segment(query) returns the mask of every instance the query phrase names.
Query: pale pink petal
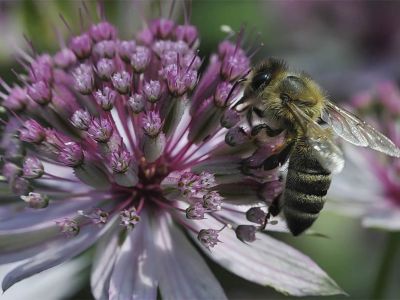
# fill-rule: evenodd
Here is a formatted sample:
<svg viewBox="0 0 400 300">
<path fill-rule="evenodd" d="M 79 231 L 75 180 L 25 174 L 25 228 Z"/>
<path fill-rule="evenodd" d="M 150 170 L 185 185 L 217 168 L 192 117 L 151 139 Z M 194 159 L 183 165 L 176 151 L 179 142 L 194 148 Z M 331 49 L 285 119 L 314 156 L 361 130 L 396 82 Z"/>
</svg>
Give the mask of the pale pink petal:
<svg viewBox="0 0 400 300">
<path fill-rule="evenodd" d="M 15 268 L 6 275 L 2 283 L 2 288 L 4 292 L 6 290 L 16 283 L 26 278 L 58 265 L 79 254 L 91 246 L 106 230 L 108 226 L 105 227 L 101 230 L 93 226 L 86 226 L 77 237 L 68 240 L 67 237 L 62 247 L 52 247 L 45 251 L 31 258 L 27 261 Z"/>
<path fill-rule="evenodd" d="M 156 253 L 158 269 L 159 279 L 159 287 L 163 299 L 168 300 L 182 300 L 189 299 L 194 300 L 215 299 L 227 299 L 219 283 L 206 264 L 204 260 L 187 239 L 181 230 L 173 224 L 169 215 L 158 215 L 153 222 L 153 236 L 156 247 Z"/>
<path fill-rule="evenodd" d="M 291 247 L 265 234 L 261 233 L 257 236 L 257 240 L 249 245 L 241 242 L 237 239 L 233 230 L 226 228 L 220 234 L 220 243 L 209 251 L 200 245 L 204 250 L 205 254 L 224 267 L 237 275 L 250 281 L 263 285 L 268 285 L 285 294 L 289 294 L 295 296 L 328 295 L 342 294 L 344 293 L 330 277 L 322 270 L 308 257 Z M 221 224 L 214 219 L 210 218 L 206 220 L 197 222 L 191 222 L 191 225 L 195 227 L 199 230 L 203 228 L 210 228 L 217 229 L 221 228 Z M 195 241 L 198 242 L 196 237 L 193 235 Z"/>
<path fill-rule="evenodd" d="M 149 300 L 157 298 L 157 275 L 155 259 L 152 244 L 152 236 L 148 217 L 143 211 L 141 220 L 128 235 L 123 244 L 115 264 L 111 277 L 109 291 L 109 299 L 113 300 L 117 299 L 124 300 L 130 299 L 137 300 Z"/>
<path fill-rule="evenodd" d="M 382 229 L 390 231 L 400 231 L 400 207 L 392 205 L 388 201 L 384 202 L 382 201 L 380 206 L 375 206 L 371 207 L 367 214 L 363 217 L 362 222 L 363 226 L 373 228 Z"/>
<path fill-rule="evenodd" d="M 0 300 L 14 300 L 37 299 L 70 299 L 82 287 L 83 283 L 81 275 L 89 265 L 90 262 L 87 256 L 81 256 L 79 257 L 48 270 L 26 279 L 8 290 L 0 296 Z M 6 273 L 17 265 L 17 263 L 0 266 L 0 282 Z M 59 284 L 67 282 L 69 284 Z"/>
<path fill-rule="evenodd" d="M 103 237 L 97 242 L 95 254 L 93 260 L 91 274 L 91 287 L 92 293 L 95 299 L 108 299 L 108 294 L 109 286 L 111 275 L 119 250 L 119 237 L 118 226 L 117 229 L 112 229 Z"/>
</svg>

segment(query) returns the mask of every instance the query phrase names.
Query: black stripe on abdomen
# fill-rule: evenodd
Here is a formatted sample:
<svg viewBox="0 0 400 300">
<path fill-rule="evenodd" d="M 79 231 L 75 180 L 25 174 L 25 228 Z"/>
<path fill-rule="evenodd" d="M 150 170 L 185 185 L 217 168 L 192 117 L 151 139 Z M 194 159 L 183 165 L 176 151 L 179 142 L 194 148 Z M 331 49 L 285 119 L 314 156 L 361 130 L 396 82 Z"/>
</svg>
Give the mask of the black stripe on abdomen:
<svg viewBox="0 0 400 300">
<path fill-rule="evenodd" d="M 325 201 L 325 196 L 329 188 L 331 181 L 330 173 L 323 169 L 320 164 L 307 152 L 302 154 L 302 158 L 292 156 L 289 165 L 284 194 L 283 195 L 283 212 L 289 229 L 293 235 L 298 235 L 310 227 L 318 217 L 320 212 L 324 205 Z"/>
</svg>

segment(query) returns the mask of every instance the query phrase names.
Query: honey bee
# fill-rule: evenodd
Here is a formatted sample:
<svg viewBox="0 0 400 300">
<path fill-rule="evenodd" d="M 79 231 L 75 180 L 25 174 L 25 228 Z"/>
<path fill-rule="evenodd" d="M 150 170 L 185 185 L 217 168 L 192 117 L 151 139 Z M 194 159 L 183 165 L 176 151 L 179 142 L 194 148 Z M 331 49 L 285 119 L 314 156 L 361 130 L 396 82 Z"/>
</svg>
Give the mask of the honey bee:
<svg viewBox="0 0 400 300">
<path fill-rule="evenodd" d="M 253 136 L 258 135 L 263 129 L 268 136 L 274 136 L 286 130 L 285 145 L 281 147 L 281 151 L 266 162 L 282 165 L 289 159 L 284 191 L 279 199 L 279 205 L 270 211 L 272 215 L 277 215 L 282 210 L 289 229 L 294 236 L 299 235 L 311 226 L 317 218 L 324 205 L 327 192 L 331 182 L 331 174 L 339 173 L 343 169 L 344 163 L 343 153 L 333 140 L 336 135 L 357 146 L 368 147 L 394 157 L 400 157 L 400 150 L 391 140 L 351 113 L 337 106 L 328 99 L 319 85 L 306 74 L 292 71 L 286 67 L 285 62 L 275 59 L 268 59 L 254 68 L 247 77 L 243 97 L 235 106 L 240 111 L 246 111 L 247 120 Z M 258 125 L 253 123 L 258 119 Z"/>
</svg>

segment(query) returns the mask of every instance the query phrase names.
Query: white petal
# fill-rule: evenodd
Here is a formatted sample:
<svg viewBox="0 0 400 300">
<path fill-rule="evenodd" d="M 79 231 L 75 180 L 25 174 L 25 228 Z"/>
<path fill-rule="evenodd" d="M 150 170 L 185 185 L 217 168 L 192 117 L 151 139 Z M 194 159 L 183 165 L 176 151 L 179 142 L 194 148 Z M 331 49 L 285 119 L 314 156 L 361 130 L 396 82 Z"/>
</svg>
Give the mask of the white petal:
<svg viewBox="0 0 400 300">
<path fill-rule="evenodd" d="M 168 300 L 184 300 L 189 299 L 194 300 L 215 299 L 227 299 L 219 283 L 206 264 L 202 257 L 190 243 L 180 229 L 173 225 L 169 215 L 160 215 L 154 220 L 153 229 L 158 261 L 160 290 L 163 299 Z"/>
<path fill-rule="evenodd" d="M 372 207 L 363 219 L 362 222 L 363 226 L 373 228 L 381 229 L 391 231 L 400 231 L 400 209 L 398 206 L 390 205 L 389 201 L 380 203 L 382 204 L 378 207 Z"/>
<path fill-rule="evenodd" d="M 227 228 L 220 232 L 220 243 L 209 251 L 205 250 L 205 252 L 209 257 L 237 275 L 250 281 L 263 285 L 268 285 L 285 294 L 296 296 L 323 295 L 331 295 L 344 293 L 330 277 L 323 271 L 308 257 L 291 247 L 265 234 L 259 234 L 256 241 L 250 244 L 246 244 L 239 241 L 236 237 L 234 231 Z M 204 221 L 196 222 L 191 222 L 191 224 L 199 229 L 204 228 L 210 228 L 217 229 L 221 228 L 221 224 L 211 218 Z M 193 236 L 197 243 L 197 238 Z"/>
<path fill-rule="evenodd" d="M 4 294 L 0 296 L 1 300 L 14 300 L 37 299 L 45 300 L 64 299 L 69 299 L 73 294 L 77 292 L 83 283 L 81 273 L 84 269 L 88 267 L 89 262 L 86 256 L 82 256 L 32 277 L 27 279 L 20 283 L 15 287 L 9 289 Z M 10 264 L 8 265 L 0 266 L 0 280 L 2 280 L 4 276 L 10 269 L 14 268 L 18 264 Z M 69 284 L 59 284 L 67 282 Z"/>
<path fill-rule="evenodd" d="M 375 176 L 366 157 L 356 150 L 351 146 L 347 146 L 345 149 L 346 162 L 344 170 L 339 174 L 333 176 L 332 182 L 327 195 L 328 200 L 325 207 L 346 215 L 358 217 L 364 214 L 368 208 L 373 203 L 378 203 L 382 201 L 383 189 L 379 181 Z"/>
<path fill-rule="evenodd" d="M 115 261 L 117 257 L 119 249 L 119 232 L 116 230 L 110 230 L 108 234 L 103 237 L 96 245 L 96 251 L 93 259 L 91 275 L 91 287 L 92 293 L 95 299 L 108 299 L 108 293 L 110 281 L 111 273 L 113 269 Z"/>
<path fill-rule="evenodd" d="M 111 222 L 101 230 L 99 230 L 93 226 L 88 226 L 84 228 L 79 235 L 68 240 L 67 237 L 63 244 L 56 247 L 52 247 L 45 251 L 31 258 L 22 264 L 10 271 L 5 277 L 2 283 L 2 288 L 4 292 L 6 290 L 16 283 L 24 279 L 48 269 L 60 264 L 75 256 L 76 256 L 92 245 L 112 224 Z"/>
<path fill-rule="evenodd" d="M 119 299 L 124 300 L 128 299 L 139 300 L 149 300 L 157 298 L 157 289 L 155 257 L 153 251 L 153 244 L 150 226 L 148 217 L 143 210 L 141 216 L 141 220 L 129 234 L 123 244 L 115 264 L 110 281 L 109 296 L 111 300 Z"/>
</svg>

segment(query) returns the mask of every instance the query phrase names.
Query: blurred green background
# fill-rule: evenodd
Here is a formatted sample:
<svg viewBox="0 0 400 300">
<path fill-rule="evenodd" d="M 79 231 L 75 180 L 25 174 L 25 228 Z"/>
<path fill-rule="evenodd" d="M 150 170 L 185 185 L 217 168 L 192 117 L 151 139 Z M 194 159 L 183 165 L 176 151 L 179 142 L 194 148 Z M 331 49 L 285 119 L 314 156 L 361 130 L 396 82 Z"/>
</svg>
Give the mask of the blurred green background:
<svg viewBox="0 0 400 300">
<path fill-rule="evenodd" d="M 355 93 L 386 79 L 400 82 L 400 2 L 396 1 L 220 1 L 205 0 L 191 2 L 191 20 L 199 29 L 201 38 L 200 55 L 205 56 L 214 51 L 226 34 L 220 31 L 221 25 L 228 25 L 237 30 L 244 24 L 249 36 L 260 34 L 259 40 L 264 45 L 253 59 L 254 63 L 266 56 L 284 57 L 294 68 L 310 73 L 328 92 L 335 101 L 346 101 Z M 387 233 L 362 228 L 359 220 L 324 211 L 313 229 L 329 238 L 278 236 L 310 256 L 350 295 L 350 299 L 370 299 L 376 282 L 387 238 Z M 8 1 L 0 0 L 0 75 L 9 82 L 15 79 L 10 68 L 19 68 L 13 55 L 17 47 L 27 48 L 22 35 L 29 36 L 38 51 L 53 51 L 58 48 L 57 29 L 64 37 L 69 34 L 58 15 L 62 13 L 74 29 L 79 33 L 79 10 L 82 6 L 81 1 Z M 159 4 L 142 1 L 105 1 L 106 15 L 119 29 L 122 36 L 128 38 L 139 28 L 146 16 L 155 17 L 160 15 Z M 274 299 L 289 298 L 275 292 L 271 289 L 258 286 L 239 278 L 212 264 L 211 265 L 230 299 Z M 385 299 L 400 299 L 400 256 L 398 252 L 390 272 L 385 293 Z M 72 299 L 91 299 L 88 284 Z M 182 2 L 176 1 L 175 18 L 182 20 Z M 89 1 L 86 5 L 95 17 L 97 3 Z M 169 3 L 161 2 L 162 14 L 167 16 Z M 347 299 L 335 296 L 330 299 Z"/>
</svg>

